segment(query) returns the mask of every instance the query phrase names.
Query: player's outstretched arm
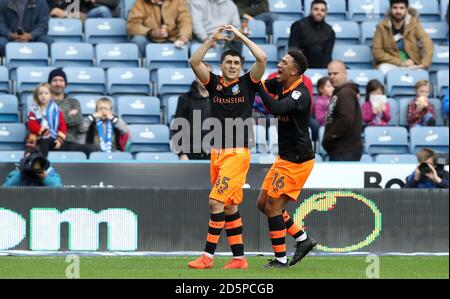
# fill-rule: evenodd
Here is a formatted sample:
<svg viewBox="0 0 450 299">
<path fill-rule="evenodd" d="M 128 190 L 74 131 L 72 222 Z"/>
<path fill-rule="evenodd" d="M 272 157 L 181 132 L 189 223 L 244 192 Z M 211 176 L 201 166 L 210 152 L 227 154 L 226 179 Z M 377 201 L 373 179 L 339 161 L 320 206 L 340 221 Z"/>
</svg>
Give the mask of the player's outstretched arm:
<svg viewBox="0 0 450 299">
<path fill-rule="evenodd" d="M 264 104 L 270 112 L 274 115 L 283 115 L 295 110 L 299 109 L 298 101 L 297 101 L 290 97 L 285 99 L 277 100 L 273 99 L 271 95 L 267 93 L 265 89 L 263 88 L 262 83 L 260 83 L 257 90 Z"/>
<path fill-rule="evenodd" d="M 267 61 L 267 56 L 265 52 L 255 43 L 248 38 L 238 30 L 238 29 L 231 25 L 227 25 L 226 30 L 234 33 L 235 37 L 241 40 L 250 50 L 256 59 L 255 63 L 252 67 L 250 71 L 251 78 L 256 82 L 260 81 L 265 72 Z"/>
</svg>

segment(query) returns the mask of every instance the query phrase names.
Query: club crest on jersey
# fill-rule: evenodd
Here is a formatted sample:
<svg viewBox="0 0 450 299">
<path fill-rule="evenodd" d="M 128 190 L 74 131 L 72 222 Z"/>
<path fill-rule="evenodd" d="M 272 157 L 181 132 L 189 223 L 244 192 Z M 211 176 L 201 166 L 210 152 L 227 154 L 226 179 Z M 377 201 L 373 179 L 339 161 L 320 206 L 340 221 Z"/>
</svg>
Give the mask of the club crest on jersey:
<svg viewBox="0 0 450 299">
<path fill-rule="evenodd" d="M 233 96 L 234 95 L 236 95 L 240 93 L 239 84 L 236 84 L 232 89 Z"/>
<path fill-rule="evenodd" d="M 302 93 L 296 90 L 292 92 L 292 98 L 295 100 L 297 100 L 301 97 Z"/>
<path fill-rule="evenodd" d="M 223 88 L 222 85 L 218 84 L 216 88 L 217 91 L 222 91 Z"/>
</svg>

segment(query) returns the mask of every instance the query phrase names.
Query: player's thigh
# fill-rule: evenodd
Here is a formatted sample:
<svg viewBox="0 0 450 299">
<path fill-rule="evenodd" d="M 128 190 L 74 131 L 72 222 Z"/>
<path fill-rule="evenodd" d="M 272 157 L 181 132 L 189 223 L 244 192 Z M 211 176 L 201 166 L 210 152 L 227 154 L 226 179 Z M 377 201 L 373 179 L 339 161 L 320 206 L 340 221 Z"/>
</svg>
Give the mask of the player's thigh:
<svg viewBox="0 0 450 299">
<path fill-rule="evenodd" d="M 261 189 L 258 197 L 257 202 L 256 204 L 258 209 L 264 212 L 265 207 L 268 195 L 267 194 L 267 190 L 265 190 Z"/>
</svg>

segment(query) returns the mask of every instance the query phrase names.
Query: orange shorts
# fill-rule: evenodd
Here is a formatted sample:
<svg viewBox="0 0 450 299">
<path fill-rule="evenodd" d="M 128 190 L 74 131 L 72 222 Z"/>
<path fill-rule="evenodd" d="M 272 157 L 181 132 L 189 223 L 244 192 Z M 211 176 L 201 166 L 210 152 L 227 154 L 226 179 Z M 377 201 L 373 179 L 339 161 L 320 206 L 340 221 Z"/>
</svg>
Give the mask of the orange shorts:
<svg viewBox="0 0 450 299">
<path fill-rule="evenodd" d="M 246 148 L 237 148 L 235 149 L 212 149 L 211 152 L 210 175 L 212 189 L 209 197 L 218 201 L 222 202 L 226 205 L 236 204 L 235 205 L 242 203 L 243 198 L 243 193 L 242 188 L 245 183 L 250 164 L 250 151 Z"/>
<path fill-rule="evenodd" d="M 268 196 L 275 199 L 279 198 L 283 193 L 290 197 L 292 201 L 296 201 L 314 166 L 314 159 L 299 164 L 291 162 L 278 158 L 269 170 L 260 189 L 267 191 Z"/>
</svg>

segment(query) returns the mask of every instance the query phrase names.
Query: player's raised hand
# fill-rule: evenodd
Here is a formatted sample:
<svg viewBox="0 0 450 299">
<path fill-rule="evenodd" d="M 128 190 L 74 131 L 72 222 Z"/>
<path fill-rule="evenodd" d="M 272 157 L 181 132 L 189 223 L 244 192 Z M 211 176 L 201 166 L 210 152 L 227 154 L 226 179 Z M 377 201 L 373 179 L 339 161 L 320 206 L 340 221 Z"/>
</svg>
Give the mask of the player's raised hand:
<svg viewBox="0 0 450 299">
<path fill-rule="evenodd" d="M 228 41 L 232 40 L 232 38 L 227 36 L 224 34 L 226 30 L 228 25 L 222 25 L 217 28 L 217 29 L 214 33 L 212 37 L 213 41 L 222 41 L 220 40 Z"/>
</svg>

